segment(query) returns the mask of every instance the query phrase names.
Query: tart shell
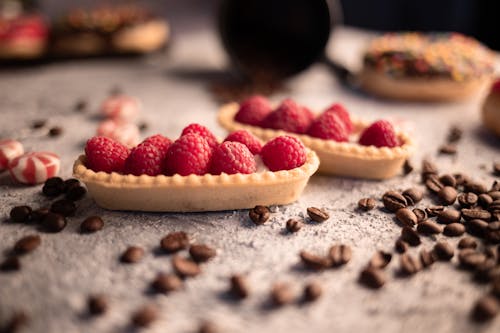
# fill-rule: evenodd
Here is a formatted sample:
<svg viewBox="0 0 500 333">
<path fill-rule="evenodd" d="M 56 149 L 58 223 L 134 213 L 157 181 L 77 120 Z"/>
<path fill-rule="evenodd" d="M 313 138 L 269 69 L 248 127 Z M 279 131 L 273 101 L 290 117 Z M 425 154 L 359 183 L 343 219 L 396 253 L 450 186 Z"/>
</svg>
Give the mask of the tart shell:
<svg viewBox="0 0 500 333">
<path fill-rule="evenodd" d="M 178 175 L 170 176 L 143 176 L 123 175 L 116 173 L 95 172 L 85 167 L 85 155 L 80 156 L 75 162 L 73 169 L 74 176 L 86 184 L 88 190 L 98 205 L 106 209 L 115 210 L 162 212 L 195 212 L 228 210 L 252 208 L 258 205 L 279 205 L 292 203 L 297 200 L 305 187 L 311 175 L 318 169 L 319 159 L 313 151 L 308 150 L 306 163 L 300 167 L 289 170 L 256 172 L 251 174 L 217 175 L 208 174 L 201 176 L 196 175 L 182 176 Z"/>
<path fill-rule="evenodd" d="M 281 135 L 290 135 L 298 138 L 310 149 L 316 152 L 321 162 L 319 168 L 319 172 L 328 174 L 358 178 L 379 180 L 393 177 L 399 173 L 403 166 L 405 161 L 412 153 L 414 146 L 413 141 L 404 133 L 397 133 L 398 137 L 402 143 L 401 146 L 392 148 L 386 147 L 378 148 L 374 146 L 363 146 L 356 143 L 344 142 L 338 142 L 331 140 L 326 140 L 312 137 L 308 135 L 301 135 L 278 130 L 269 129 L 243 124 L 233 120 L 239 109 L 239 103 L 230 103 L 221 107 L 218 114 L 218 120 L 221 126 L 230 132 L 236 130 L 245 129 L 265 141 Z M 353 119 L 353 123 L 355 128 L 355 132 L 359 133 L 370 124 Z"/>
<path fill-rule="evenodd" d="M 482 117 L 483 125 L 488 129 L 499 137 L 500 137 L 500 93 L 491 92 L 486 98 L 483 105 L 482 110 Z"/>
</svg>

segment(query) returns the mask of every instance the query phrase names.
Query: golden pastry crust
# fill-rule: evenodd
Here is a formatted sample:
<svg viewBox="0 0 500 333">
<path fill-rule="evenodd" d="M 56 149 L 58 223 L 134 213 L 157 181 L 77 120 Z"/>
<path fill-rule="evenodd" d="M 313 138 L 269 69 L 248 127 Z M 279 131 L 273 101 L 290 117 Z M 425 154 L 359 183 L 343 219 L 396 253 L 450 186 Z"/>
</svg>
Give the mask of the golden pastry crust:
<svg viewBox="0 0 500 333">
<path fill-rule="evenodd" d="M 486 97 L 482 109 L 482 117 L 483 125 L 499 137 L 500 137 L 500 93 L 492 92 Z"/>
<path fill-rule="evenodd" d="M 385 179 L 393 177 L 399 173 L 403 166 L 405 161 L 411 154 L 414 148 L 414 144 L 407 134 L 401 133 L 397 134 L 402 144 L 401 146 L 392 148 L 385 147 L 379 148 L 372 146 L 363 146 L 356 143 L 348 142 L 338 142 L 331 140 L 326 140 L 312 137 L 308 135 L 300 135 L 279 130 L 268 129 L 244 124 L 235 121 L 234 118 L 239 109 L 239 103 L 230 103 L 221 107 L 218 114 L 218 120 L 221 126 L 230 132 L 241 129 L 244 129 L 252 133 L 261 139 L 266 141 L 281 135 L 291 135 L 298 138 L 310 149 L 316 152 L 321 162 L 319 168 L 319 172 L 334 175 L 368 179 Z M 355 133 L 359 133 L 370 124 L 353 119 L 353 123 L 355 127 Z"/>
<path fill-rule="evenodd" d="M 74 176 L 86 184 L 89 192 L 99 206 L 112 210 L 146 211 L 157 212 L 193 212 L 244 209 L 251 208 L 257 205 L 279 205 L 292 203 L 297 200 L 305 187 L 310 177 L 318 169 L 319 159 L 313 151 L 308 150 L 306 163 L 300 167 L 293 169 L 274 172 L 266 171 L 249 174 L 219 175 L 208 174 L 200 176 L 196 175 L 182 176 L 178 175 L 170 176 L 143 176 L 123 175 L 116 173 L 95 172 L 85 167 L 85 155 L 80 156 L 75 162 L 73 169 Z"/>
<path fill-rule="evenodd" d="M 44 54 L 46 47 L 46 42 L 44 39 L 34 38 L 21 38 L 16 40 L 2 43 L 0 46 L 0 58 L 7 59 L 32 59 L 40 57 Z"/>
<path fill-rule="evenodd" d="M 162 20 L 153 20 L 125 28 L 115 34 L 112 39 L 112 45 L 118 52 L 131 53 L 148 53 L 159 49 L 165 45 L 169 37 L 169 27 L 166 21 Z"/>
</svg>

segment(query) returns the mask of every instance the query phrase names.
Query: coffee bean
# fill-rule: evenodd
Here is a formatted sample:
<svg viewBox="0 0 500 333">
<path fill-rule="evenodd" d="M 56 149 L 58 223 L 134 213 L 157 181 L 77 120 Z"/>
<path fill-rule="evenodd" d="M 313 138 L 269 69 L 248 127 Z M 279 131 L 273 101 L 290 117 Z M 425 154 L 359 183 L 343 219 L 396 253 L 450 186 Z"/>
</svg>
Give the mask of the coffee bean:
<svg viewBox="0 0 500 333">
<path fill-rule="evenodd" d="M 138 124 L 139 130 L 140 132 L 144 132 L 145 131 L 149 128 L 149 124 L 147 122 L 143 121 Z"/>
<path fill-rule="evenodd" d="M 315 270 L 322 270 L 330 266 L 331 265 L 331 261 L 327 258 L 319 256 L 303 250 L 299 254 L 299 255 L 304 266 L 310 269 Z"/>
<path fill-rule="evenodd" d="M 438 170 L 436 166 L 432 161 L 426 159 L 422 161 L 422 178 L 424 182 L 426 180 L 428 176 L 432 175 L 436 175 L 438 174 Z"/>
<path fill-rule="evenodd" d="M 46 216 L 50 211 L 48 208 L 40 208 L 35 210 L 31 212 L 30 218 L 31 222 L 37 223 L 41 223 Z"/>
<path fill-rule="evenodd" d="M 216 256 L 216 250 L 209 246 L 204 244 L 195 244 L 190 246 L 189 252 L 192 259 L 197 262 L 205 262 L 211 259 Z"/>
<path fill-rule="evenodd" d="M 80 232 L 83 233 L 93 233 L 98 231 L 102 229 L 104 225 L 104 223 L 101 217 L 97 216 L 90 216 L 83 221 L 80 226 Z"/>
<path fill-rule="evenodd" d="M 198 264 L 192 260 L 187 258 L 184 258 L 180 256 L 177 255 L 172 258 L 172 264 L 175 271 L 181 278 L 193 277 L 200 274 L 201 270 Z"/>
<path fill-rule="evenodd" d="M 423 192 L 418 188 L 414 188 L 416 187 L 405 190 L 402 194 L 406 199 L 408 205 L 414 205 L 422 200 L 423 196 Z"/>
<path fill-rule="evenodd" d="M 466 229 L 464 225 L 460 223 L 452 223 L 447 225 L 446 225 L 443 231 L 443 234 L 449 237 L 455 237 L 462 236 L 465 232 Z"/>
<path fill-rule="evenodd" d="M 29 316 L 24 312 L 22 311 L 17 311 L 6 321 L 5 325 L 1 326 L 0 327 L 0 331 L 3 333 L 13 333 L 20 332 L 23 328 L 27 326 L 30 320 Z"/>
<path fill-rule="evenodd" d="M 486 260 L 477 266 L 474 275 L 474 279 L 479 282 L 484 283 L 490 282 L 495 280 L 500 279 L 500 266 L 498 266 L 495 260 L 491 258 L 487 258 Z"/>
<path fill-rule="evenodd" d="M 477 237 L 484 238 L 486 235 L 488 227 L 488 223 L 482 220 L 476 219 L 466 222 L 466 229 L 468 233 Z"/>
<path fill-rule="evenodd" d="M 500 181 L 494 180 L 490 190 L 490 192 L 495 192 L 500 191 Z"/>
<path fill-rule="evenodd" d="M 157 318 L 158 316 L 158 312 L 157 307 L 151 304 L 149 304 L 139 308 L 139 309 L 134 312 L 132 316 L 131 321 L 134 326 L 141 327 L 146 327 L 150 326 Z"/>
<path fill-rule="evenodd" d="M 454 176 L 450 174 L 444 174 L 439 177 L 440 182 L 444 185 L 447 186 L 455 187 L 458 185 Z"/>
<path fill-rule="evenodd" d="M 65 198 L 72 201 L 76 201 L 80 200 L 86 195 L 87 191 L 83 186 L 74 186 L 68 190 L 66 194 Z"/>
<path fill-rule="evenodd" d="M 369 267 L 380 269 L 384 268 L 390 263 L 392 258 L 392 254 L 387 252 L 382 251 L 378 250 L 380 251 L 375 252 L 373 256 L 371 258 L 368 264 Z"/>
<path fill-rule="evenodd" d="M 491 320 L 497 315 L 500 310 L 500 304 L 498 300 L 492 296 L 486 295 L 479 299 L 476 303 L 473 309 L 472 313 L 472 317 L 475 321 L 479 322 L 483 322 Z"/>
<path fill-rule="evenodd" d="M 219 332 L 218 326 L 214 323 L 209 321 L 205 321 L 203 322 L 202 322 L 198 330 L 198 333 L 215 333 Z"/>
<path fill-rule="evenodd" d="M 451 205 L 456 201 L 457 197 L 457 192 L 455 188 L 450 186 L 444 186 L 438 193 L 438 195 L 442 202 L 446 205 Z"/>
<path fill-rule="evenodd" d="M 417 216 L 413 213 L 413 211 L 408 208 L 400 208 L 396 213 L 396 217 L 399 222 L 406 226 L 413 227 L 416 223 L 417 225 L 418 220 Z"/>
<path fill-rule="evenodd" d="M 320 298 L 323 292 L 322 286 L 317 282 L 315 281 L 310 281 L 304 288 L 303 297 L 306 302 L 312 302 Z"/>
<path fill-rule="evenodd" d="M 398 239 L 395 243 L 395 248 L 398 253 L 404 253 L 408 250 L 409 246 L 406 242 L 400 239 Z"/>
<path fill-rule="evenodd" d="M 424 249 L 422 249 L 419 254 L 420 261 L 422 265 L 423 268 L 426 268 L 432 265 L 436 260 L 435 256 L 434 256 L 433 252 L 428 251 Z"/>
<path fill-rule="evenodd" d="M 417 229 L 418 233 L 425 235 L 431 235 L 438 234 L 442 232 L 442 227 L 438 224 L 429 219 L 422 222 L 417 225 Z"/>
<path fill-rule="evenodd" d="M 123 263 L 136 263 L 140 261 L 143 257 L 145 253 L 144 249 L 140 247 L 136 246 L 129 246 L 121 256 L 119 260 Z"/>
<path fill-rule="evenodd" d="M 88 297 L 87 304 L 88 310 L 90 314 L 95 315 L 99 315 L 103 314 L 107 311 L 109 306 L 107 297 L 103 294 L 95 294 L 97 295 L 92 295 Z"/>
<path fill-rule="evenodd" d="M 70 178 L 64 181 L 64 185 L 63 192 L 66 193 L 70 190 L 75 187 L 80 186 L 80 182 L 78 179 L 72 178 Z"/>
<path fill-rule="evenodd" d="M 64 186 L 64 182 L 62 178 L 58 177 L 53 177 L 46 180 L 42 188 L 42 193 L 46 196 L 51 197 L 55 197 L 60 195 L 63 191 Z"/>
<path fill-rule="evenodd" d="M 500 190 L 491 190 L 488 194 L 492 199 L 494 201 L 500 200 Z"/>
<path fill-rule="evenodd" d="M 468 269 L 474 269 L 476 268 L 486 260 L 486 256 L 483 253 L 477 252 L 473 249 L 464 249 L 460 251 L 458 255 L 459 261 L 462 267 Z"/>
<path fill-rule="evenodd" d="M 444 144 L 440 146 L 439 151 L 442 154 L 453 155 L 457 153 L 457 148 L 455 144 Z"/>
<path fill-rule="evenodd" d="M 464 185 L 464 192 L 472 192 L 478 195 L 481 194 L 485 193 L 487 192 L 487 188 L 484 184 L 475 182 L 466 182 Z"/>
<path fill-rule="evenodd" d="M 444 186 L 440 181 L 437 175 L 429 175 L 426 180 L 425 183 L 425 187 L 426 185 L 427 189 L 431 191 L 431 192 L 438 193 Z"/>
<path fill-rule="evenodd" d="M 494 246 L 485 246 L 483 252 L 487 258 L 490 258 L 496 261 L 500 264 L 500 261 L 497 260 L 498 259 L 500 260 L 500 248 L 498 248 Z"/>
<path fill-rule="evenodd" d="M 458 244 L 458 248 L 461 249 L 471 248 L 474 249 L 477 247 L 477 241 L 470 237 L 465 237 L 461 239 L 460 240 Z"/>
<path fill-rule="evenodd" d="M 241 299 L 248 297 L 249 293 L 249 288 L 246 279 L 242 275 L 236 274 L 230 277 L 230 285 L 229 292 L 234 298 Z"/>
<path fill-rule="evenodd" d="M 173 274 L 159 273 L 156 277 L 151 284 L 152 289 L 159 293 L 163 293 L 166 294 L 173 291 L 177 290 L 181 288 L 183 283 L 180 278 Z"/>
<path fill-rule="evenodd" d="M 52 212 L 51 212 L 46 215 L 41 224 L 43 229 L 47 232 L 56 233 L 61 231 L 66 227 L 67 223 L 66 218 L 62 215 Z"/>
<path fill-rule="evenodd" d="M 308 215 L 311 219 L 312 220 L 316 222 L 323 222 L 329 219 L 329 214 L 325 211 L 321 209 L 314 207 L 310 207 L 308 208 L 307 209 L 307 213 Z"/>
<path fill-rule="evenodd" d="M 412 275 L 418 272 L 422 268 L 421 265 L 420 261 L 416 259 L 411 255 L 407 253 L 400 255 L 400 272 L 405 275 Z"/>
<path fill-rule="evenodd" d="M 458 196 L 458 201 L 461 207 L 464 208 L 470 208 L 476 205 L 478 201 L 478 197 L 475 193 L 469 192 L 467 193 L 462 193 L 459 195 Z"/>
<path fill-rule="evenodd" d="M 280 282 L 274 284 L 271 289 L 271 300 L 275 306 L 281 306 L 289 304 L 293 302 L 295 298 L 295 296 L 292 290 L 290 285 L 288 283 Z"/>
<path fill-rule="evenodd" d="M 189 245 L 189 238 L 187 234 L 182 231 L 177 232 L 172 232 L 167 235 L 161 239 L 160 244 L 161 249 L 167 253 L 174 253 L 187 248 Z"/>
<path fill-rule="evenodd" d="M 41 243 L 41 239 L 39 235 L 29 235 L 20 239 L 15 243 L 14 248 L 15 253 L 24 254 L 34 251 Z"/>
<path fill-rule="evenodd" d="M 448 224 L 456 222 L 459 222 L 461 218 L 461 212 L 455 209 L 446 209 L 438 213 L 437 218 L 437 222 L 440 223 L 444 224 Z"/>
<path fill-rule="evenodd" d="M 500 242 L 500 221 L 496 222 L 493 222 L 488 224 L 488 229 L 487 227 L 485 239 L 489 242 L 493 244 L 499 244 Z"/>
<path fill-rule="evenodd" d="M 304 223 L 298 220 L 294 219 L 288 219 L 286 223 L 286 228 L 289 232 L 293 233 L 297 232 L 303 227 Z"/>
<path fill-rule="evenodd" d="M 31 123 L 31 128 L 34 129 L 39 129 L 45 127 L 46 123 L 47 125 L 47 120 L 45 119 L 37 119 Z"/>
<path fill-rule="evenodd" d="M 22 206 L 17 206 L 11 209 L 10 214 L 10 218 L 12 222 L 19 223 L 24 223 L 29 222 L 30 216 L 32 212 L 32 211 L 31 207 L 24 205 Z"/>
<path fill-rule="evenodd" d="M 490 212 L 500 212 L 500 199 L 498 199 L 490 203 L 488 208 Z"/>
<path fill-rule="evenodd" d="M 453 248 L 450 244 L 443 240 L 437 242 L 435 246 L 433 248 L 433 252 L 437 259 L 444 261 L 449 261 L 454 256 L 454 252 Z"/>
<path fill-rule="evenodd" d="M 329 253 L 329 257 L 331 260 L 331 265 L 334 267 L 340 266 L 345 264 L 349 262 L 352 257 L 352 251 L 350 247 L 346 245 L 340 244 L 342 245 L 334 245 L 330 248 Z"/>
<path fill-rule="evenodd" d="M 407 206 L 407 202 L 405 197 L 401 194 L 395 191 L 389 191 L 384 194 L 382 198 L 384 206 L 386 209 L 392 212 L 396 212 L 398 210 Z"/>
<path fill-rule="evenodd" d="M 261 225 L 263 224 L 269 219 L 270 215 L 270 211 L 268 207 L 260 205 L 258 205 L 249 211 L 249 216 L 252 221 L 257 225 Z"/>
<path fill-rule="evenodd" d="M 414 171 L 414 167 L 410 160 L 406 159 L 403 168 L 404 175 L 407 175 Z"/>
<path fill-rule="evenodd" d="M 465 208 L 461 210 L 462 216 L 466 221 L 469 221 L 474 219 L 478 219 L 482 220 L 487 221 L 491 219 L 491 213 L 485 210 L 479 209 L 469 209 Z"/>
<path fill-rule="evenodd" d="M 500 299 L 500 279 L 493 281 L 491 293 L 499 299 Z"/>
<path fill-rule="evenodd" d="M 48 134 L 51 137 L 57 137 L 63 134 L 63 128 L 59 126 L 55 126 L 51 128 L 50 127 Z"/>
<path fill-rule="evenodd" d="M 50 177 L 52 178 L 48 178 L 44 183 L 44 186 L 51 187 L 57 187 L 61 189 L 64 187 L 64 180 L 60 177 Z"/>
<path fill-rule="evenodd" d="M 88 105 L 88 102 L 86 100 L 82 99 L 81 99 L 77 101 L 74 106 L 74 111 L 79 112 L 83 112 L 87 109 Z"/>
<path fill-rule="evenodd" d="M 66 217 L 70 216 L 74 216 L 77 208 L 74 202 L 70 200 L 65 199 L 61 199 L 52 203 L 51 208 L 50 207 L 51 212 L 56 213 L 62 215 Z"/>
<path fill-rule="evenodd" d="M 493 164 L 493 172 L 495 176 L 500 176 L 500 162 L 497 162 Z"/>
<path fill-rule="evenodd" d="M 381 270 L 376 268 L 370 267 L 368 267 L 361 271 L 359 279 L 359 282 L 367 287 L 374 289 L 377 289 L 382 287 L 385 283 L 386 282 L 386 278 L 385 273 Z"/>
<path fill-rule="evenodd" d="M 455 173 L 453 175 L 456 181 L 456 185 L 459 186 L 461 186 L 465 184 L 466 183 L 470 182 L 470 178 L 468 175 L 461 173 Z"/>
<path fill-rule="evenodd" d="M 402 228 L 401 239 L 406 242 L 411 246 L 416 246 L 420 245 L 421 242 L 420 237 L 416 231 L 409 227 L 405 226 Z"/>
<path fill-rule="evenodd" d="M 438 205 L 440 206 L 430 206 L 426 208 L 425 209 L 426 213 L 429 217 L 433 217 L 437 216 L 440 212 L 444 211 L 445 208 L 446 207 Z"/>
<path fill-rule="evenodd" d="M 363 198 L 358 201 L 358 208 L 363 209 L 361 210 L 368 211 L 374 209 L 376 205 L 376 203 L 375 199 L 371 198 Z"/>
<path fill-rule="evenodd" d="M 415 215 L 417 218 L 417 223 L 419 223 L 427 219 L 427 214 L 424 210 L 417 208 L 416 208 L 412 210 Z"/>
<path fill-rule="evenodd" d="M 488 209 L 489 205 L 493 202 L 493 199 L 488 194 L 484 193 L 478 196 L 478 204 L 485 209 Z"/>
<path fill-rule="evenodd" d="M 0 263 L 0 271 L 8 272 L 17 271 L 21 269 L 21 263 L 19 259 L 20 258 L 13 256 L 15 257 L 9 257 L 4 260 L 1 262 Z"/>
<path fill-rule="evenodd" d="M 449 131 L 448 134 L 447 138 L 447 142 L 451 143 L 455 143 L 459 141 L 461 139 L 463 135 L 463 131 L 460 127 L 454 126 L 452 126 Z"/>
</svg>

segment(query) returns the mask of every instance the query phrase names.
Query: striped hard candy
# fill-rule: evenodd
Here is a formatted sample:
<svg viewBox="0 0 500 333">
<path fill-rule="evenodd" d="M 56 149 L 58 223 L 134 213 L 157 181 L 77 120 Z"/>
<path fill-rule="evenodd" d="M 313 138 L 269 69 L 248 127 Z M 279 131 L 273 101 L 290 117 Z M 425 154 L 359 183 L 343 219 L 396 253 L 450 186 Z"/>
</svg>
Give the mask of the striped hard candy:
<svg viewBox="0 0 500 333">
<path fill-rule="evenodd" d="M 119 142 L 128 147 L 132 147 L 138 144 L 140 139 L 139 129 L 136 124 L 131 123 L 121 122 L 110 119 L 105 121 L 101 122 L 97 130 L 97 135 L 107 137 Z"/>
<path fill-rule="evenodd" d="M 124 95 L 119 95 L 117 96 L 112 96 L 107 99 L 102 103 L 101 107 L 101 111 L 104 116 L 110 118 L 117 120 L 129 122 L 134 121 L 137 117 L 139 113 L 141 108 L 141 104 L 139 100 L 133 97 L 128 96 Z"/>
<path fill-rule="evenodd" d="M 9 139 L 0 140 L 0 171 L 8 168 L 9 161 L 10 161 L 24 153 L 23 145 L 19 142 L 14 140 Z"/>
<path fill-rule="evenodd" d="M 9 163 L 9 171 L 12 177 L 18 182 L 31 185 L 45 182 L 49 178 L 56 176 L 59 172 L 60 168 L 60 159 L 56 154 L 49 152 L 30 152 L 17 157 Z"/>
</svg>

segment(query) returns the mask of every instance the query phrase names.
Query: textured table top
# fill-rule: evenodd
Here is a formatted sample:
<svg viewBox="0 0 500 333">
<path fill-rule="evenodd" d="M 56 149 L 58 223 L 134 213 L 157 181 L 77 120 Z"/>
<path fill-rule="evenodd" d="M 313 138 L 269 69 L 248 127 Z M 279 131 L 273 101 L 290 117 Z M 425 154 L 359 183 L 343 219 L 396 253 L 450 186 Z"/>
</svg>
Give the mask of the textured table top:
<svg viewBox="0 0 500 333">
<path fill-rule="evenodd" d="M 355 211 L 359 198 L 371 196 L 378 198 L 388 189 L 402 190 L 420 182 L 418 172 L 381 182 L 319 176 L 313 176 L 299 201 L 293 204 L 274 208 L 271 220 L 262 226 L 253 226 L 246 211 L 187 214 L 134 213 L 105 211 L 96 206 L 89 195 L 78 203 L 78 212 L 60 234 L 41 234 L 42 244 L 35 252 L 21 258 L 22 268 L 18 273 L 0 273 L 0 322 L 16 310 L 24 310 L 31 318 L 25 332 L 116 332 L 129 330 L 130 314 L 142 304 L 153 303 L 160 308 L 160 318 L 146 332 L 195 332 L 201 320 L 215 321 L 223 332 L 455 332 L 499 332 L 500 318 L 486 325 L 471 324 L 469 313 L 474 302 L 488 287 L 472 283 L 470 274 L 457 268 L 456 257 L 451 263 L 440 263 L 410 278 L 396 278 L 398 266 L 397 255 L 387 269 L 389 280 L 380 291 L 365 289 L 357 283 L 358 275 L 376 249 L 391 250 L 401 230 L 391 216 L 378 209 L 365 213 Z M 225 59 L 214 32 L 204 29 L 178 35 L 168 53 L 140 59 L 94 60 L 51 64 L 32 68 L 12 69 L 0 73 L 0 137 L 21 137 L 26 149 L 55 151 L 63 158 L 61 176 L 70 178 L 73 160 L 82 152 L 84 141 L 93 135 L 97 126 L 96 109 L 112 87 L 118 85 L 126 92 L 141 99 L 144 105 L 143 118 L 151 125 L 144 135 L 159 133 L 175 138 L 187 123 L 200 122 L 220 136 L 226 134 L 216 123 L 217 102 L 208 90 L 209 81 L 223 73 Z M 288 82 L 285 90 L 272 96 L 276 102 L 288 95 L 318 111 L 336 101 L 342 102 L 353 114 L 370 119 L 390 118 L 413 132 L 418 148 L 413 160 L 418 166 L 423 156 L 432 157 L 443 171 L 464 171 L 489 185 L 493 180 L 491 168 L 494 159 L 499 159 L 500 143 L 481 129 L 479 113 L 480 97 L 462 103 L 440 104 L 411 104 L 379 100 L 349 90 L 340 85 L 324 64 L 318 64 Z M 194 240 L 214 246 L 219 254 L 203 267 L 203 274 L 187 281 L 183 290 L 166 295 L 150 295 L 147 286 L 159 271 L 172 272 L 169 256 L 154 254 L 161 238 L 170 231 L 185 230 Z M 299 294 L 305 283 L 315 278 L 324 285 L 324 297 L 311 305 L 290 305 L 277 310 L 268 307 L 269 288 L 276 281 L 288 281 Z M 301 270 L 298 254 L 301 249 L 324 254 L 335 242 L 351 245 L 354 258 L 344 267 L 316 273 Z M 0 177 L 0 216 L 7 217 L 11 206 L 27 203 L 35 207 L 48 205 L 48 200 L 40 194 L 40 188 L 14 185 L 4 172 Z M 336 31 L 329 47 L 329 54 L 352 67 L 359 65 L 359 52 L 368 34 L 359 31 L 345 29 Z M 308 224 L 295 235 L 283 233 L 285 221 L 292 217 L 304 217 L 308 206 L 324 207 L 332 217 L 322 224 Z M 32 226 L 0 222 L 0 250 L 4 255 L 21 236 L 39 232 Z M 247 274 L 252 296 L 239 304 L 225 298 L 229 276 L 234 273 Z M 437 155 L 437 149 L 453 123 L 465 129 L 456 157 Z M 110 309 L 104 316 L 90 320 L 86 315 L 86 297 L 100 291 L 110 296 Z M 146 248 L 145 260 L 133 265 L 123 265 L 117 259 L 129 244 Z M 105 219 L 105 229 L 90 235 L 82 235 L 77 231 L 84 217 L 98 214 Z M 63 136 L 50 138 L 40 131 L 29 131 L 31 121 L 48 118 L 50 124 L 64 127 Z M 74 113 L 73 104 L 80 98 L 88 99 L 91 109 L 86 113 Z M 430 248 L 434 242 L 425 238 L 420 248 Z"/>
</svg>

